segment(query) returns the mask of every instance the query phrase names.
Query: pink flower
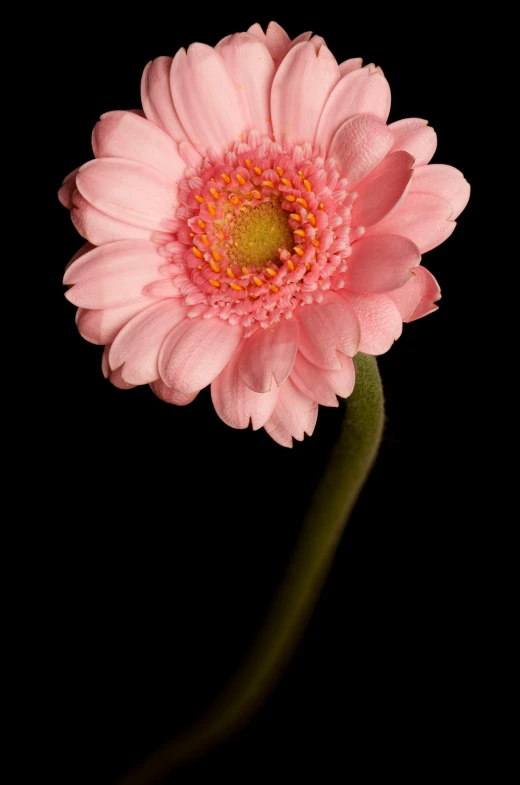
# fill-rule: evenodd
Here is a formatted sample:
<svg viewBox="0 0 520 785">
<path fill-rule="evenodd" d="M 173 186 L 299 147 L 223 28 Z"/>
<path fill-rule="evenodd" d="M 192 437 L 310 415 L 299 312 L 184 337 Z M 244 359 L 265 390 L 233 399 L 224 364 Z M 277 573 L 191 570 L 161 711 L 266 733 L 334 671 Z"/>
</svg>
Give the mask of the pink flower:
<svg viewBox="0 0 520 785">
<path fill-rule="evenodd" d="M 198 42 L 172 57 L 160 57 L 146 65 L 142 81 L 143 111 L 116 111 L 103 115 L 93 130 L 94 159 L 67 176 L 59 194 L 79 233 L 88 241 L 70 262 L 64 277 L 68 299 L 78 307 L 77 326 L 85 340 L 104 345 L 103 372 L 116 386 L 126 389 L 147 383 L 165 401 L 185 406 L 210 383 L 215 410 L 233 428 L 263 428 L 285 447 L 313 432 L 319 404 L 337 406 L 337 396 L 348 397 L 354 386 L 353 356 L 359 351 L 371 354 L 385 353 L 401 333 L 403 324 L 434 311 L 441 292 L 435 279 L 421 264 L 421 255 L 448 238 L 469 198 L 469 186 L 459 171 L 446 165 L 428 165 L 436 149 L 436 134 L 423 119 L 410 118 L 387 125 L 391 90 L 380 68 L 352 59 L 338 64 L 322 38 L 306 33 L 293 41 L 273 22 L 264 33 L 259 25 L 221 40 L 214 49 Z"/>
</svg>

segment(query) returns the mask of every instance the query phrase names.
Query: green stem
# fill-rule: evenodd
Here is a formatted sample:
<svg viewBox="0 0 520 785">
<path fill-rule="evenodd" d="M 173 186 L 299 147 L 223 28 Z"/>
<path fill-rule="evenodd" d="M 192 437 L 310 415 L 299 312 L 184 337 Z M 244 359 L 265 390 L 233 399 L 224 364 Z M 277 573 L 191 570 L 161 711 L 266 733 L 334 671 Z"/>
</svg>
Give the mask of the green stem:
<svg viewBox="0 0 520 785">
<path fill-rule="evenodd" d="M 385 403 L 376 358 L 358 353 L 355 359 L 356 371 L 356 385 L 348 403 L 340 434 L 322 478 L 312 500 L 293 556 L 263 627 L 242 666 L 208 712 L 194 726 L 168 745 L 159 750 L 120 783 L 120 785 L 151 785 L 174 768 L 200 756 L 229 737 L 253 715 L 271 693 L 298 645 L 315 606 L 349 516 L 373 464 L 382 436 Z"/>
</svg>

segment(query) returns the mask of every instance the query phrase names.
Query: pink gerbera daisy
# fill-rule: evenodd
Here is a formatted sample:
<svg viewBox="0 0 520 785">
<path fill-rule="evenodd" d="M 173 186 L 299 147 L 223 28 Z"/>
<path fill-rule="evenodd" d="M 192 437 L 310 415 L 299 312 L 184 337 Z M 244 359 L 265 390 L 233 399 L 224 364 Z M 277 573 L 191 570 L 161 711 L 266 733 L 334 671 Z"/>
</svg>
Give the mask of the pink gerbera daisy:
<svg viewBox="0 0 520 785">
<path fill-rule="evenodd" d="M 352 59 L 338 64 L 322 38 L 306 33 L 291 42 L 284 30 L 272 23 L 265 34 L 259 25 L 221 40 L 215 48 L 199 43 L 147 64 L 142 78 L 142 111 L 116 111 L 103 115 L 93 131 L 94 159 L 66 177 L 59 198 L 70 210 L 76 230 L 88 241 L 72 260 L 65 273 L 66 297 L 78 307 L 77 326 L 84 339 L 104 346 L 103 372 L 116 386 L 126 389 L 147 383 L 162 400 L 179 405 L 190 403 L 209 383 L 216 412 L 229 426 L 262 428 L 285 447 L 313 432 L 319 404 L 337 406 L 337 396 L 348 397 L 355 384 L 353 357 L 358 351 L 376 355 L 387 351 L 401 333 L 403 324 L 434 311 L 441 292 L 435 279 L 421 264 L 421 255 L 447 239 L 469 198 L 469 186 L 459 171 L 447 165 L 428 165 L 436 147 L 436 136 L 425 120 L 410 118 L 387 125 L 391 90 L 380 68 Z"/>
</svg>

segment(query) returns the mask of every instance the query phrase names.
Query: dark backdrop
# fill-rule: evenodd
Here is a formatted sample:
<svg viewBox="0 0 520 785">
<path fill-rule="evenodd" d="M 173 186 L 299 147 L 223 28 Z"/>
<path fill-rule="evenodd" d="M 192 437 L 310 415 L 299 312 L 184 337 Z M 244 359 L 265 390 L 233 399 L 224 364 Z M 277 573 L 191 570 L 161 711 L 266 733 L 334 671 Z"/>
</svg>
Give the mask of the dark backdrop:
<svg viewBox="0 0 520 785">
<path fill-rule="evenodd" d="M 82 341 L 74 326 L 74 308 L 62 298 L 62 269 L 82 242 L 56 199 L 52 209 L 53 256 L 47 259 L 46 282 L 50 285 L 46 363 L 49 380 L 42 425 L 53 450 L 43 449 L 46 480 L 40 504 L 52 523 L 41 536 L 48 555 L 41 639 L 53 665 L 48 697 L 56 711 L 51 754 L 55 780 L 106 785 L 201 713 L 235 668 L 256 631 L 294 545 L 305 508 L 336 434 L 341 411 L 321 407 L 315 435 L 290 451 L 278 446 L 263 433 L 232 431 L 217 419 L 206 391 L 188 408 L 166 406 L 147 387 L 125 392 L 113 388 L 100 374 L 101 349 Z M 466 470 L 477 444 L 472 434 L 475 384 L 484 385 L 484 371 L 465 358 L 464 349 L 481 329 L 469 318 L 468 261 L 479 258 L 479 230 L 471 201 L 452 237 L 423 260 L 440 281 L 444 296 L 438 313 L 406 326 L 402 338 L 379 362 L 388 405 L 385 435 L 378 461 L 350 521 L 319 604 L 299 650 L 272 699 L 249 726 L 224 747 L 172 776 L 167 782 L 252 781 L 258 777 L 294 781 L 316 774 L 319 782 L 372 781 L 377 766 L 390 775 L 422 782 L 426 773 L 442 776 L 448 764 L 454 777 L 471 751 L 466 725 L 478 707 L 467 637 L 479 589 L 472 563 L 477 532 L 464 503 L 473 483 Z M 225 35 L 271 17 L 228 5 L 209 13 L 189 4 L 181 10 L 145 4 L 135 16 L 131 5 L 112 15 L 100 8 L 84 15 L 71 9 L 39 62 L 49 102 L 44 122 L 49 132 L 49 190 L 57 189 L 65 174 L 91 157 L 90 131 L 102 112 L 139 107 L 140 75 L 148 60 L 199 40 L 213 45 Z M 324 36 L 339 61 L 357 55 L 381 65 L 393 91 L 391 121 L 410 116 L 427 118 L 440 137 L 434 161 L 456 165 L 475 186 L 477 161 L 468 125 L 476 104 L 466 63 L 474 56 L 462 27 L 434 18 L 428 31 L 407 15 L 381 15 L 374 5 L 339 17 L 316 7 L 311 17 L 292 5 L 272 14 L 293 37 L 309 28 Z"/>
</svg>

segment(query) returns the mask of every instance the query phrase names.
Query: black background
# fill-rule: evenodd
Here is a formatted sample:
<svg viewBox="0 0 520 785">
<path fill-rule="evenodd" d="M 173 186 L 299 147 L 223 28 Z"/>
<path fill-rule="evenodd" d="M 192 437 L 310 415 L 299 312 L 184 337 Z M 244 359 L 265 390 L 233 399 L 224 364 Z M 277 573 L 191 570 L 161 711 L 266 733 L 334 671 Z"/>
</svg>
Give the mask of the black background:
<svg viewBox="0 0 520 785">
<path fill-rule="evenodd" d="M 290 451 L 277 446 L 265 433 L 231 431 L 216 417 L 206 390 L 188 408 L 167 407 L 145 387 L 126 392 L 113 388 L 100 374 L 101 349 L 82 341 L 74 326 L 74 308 L 62 298 L 62 269 L 82 243 L 57 199 L 51 208 L 54 254 L 46 264 L 47 304 L 45 363 L 49 385 L 41 420 L 43 463 L 48 478 L 39 503 L 52 522 L 41 539 L 47 555 L 39 641 L 51 661 L 49 696 L 58 719 L 53 721 L 52 767 L 55 781 L 108 784 L 199 715 L 236 667 L 258 627 L 294 545 L 308 501 L 334 440 L 342 410 L 320 409 L 315 435 Z M 267 777 L 290 781 L 313 775 L 321 782 L 372 781 L 377 771 L 422 783 L 427 775 L 457 775 L 475 752 L 468 729 L 478 716 L 480 697 L 474 690 L 473 621 L 483 588 L 473 560 L 482 533 L 469 514 L 466 500 L 476 492 L 468 465 L 475 457 L 475 388 L 485 389 L 485 368 L 464 351 L 481 328 L 468 314 L 475 307 L 467 263 L 480 257 L 481 228 L 476 217 L 478 189 L 450 239 L 422 260 L 442 284 L 443 297 L 439 312 L 404 327 L 404 335 L 379 363 L 386 395 L 387 419 L 380 456 L 350 521 L 319 604 L 299 650 L 273 697 L 249 726 L 225 746 L 177 773 L 164 782 L 205 782 L 217 777 L 240 783 Z M 271 16 L 227 6 L 210 13 L 188 5 L 181 13 L 152 5 L 133 17 L 129 5 L 123 13 L 69 17 L 51 37 L 40 63 L 47 90 L 49 190 L 57 189 L 64 175 L 91 157 L 90 132 L 100 114 L 109 110 L 138 108 L 141 71 L 149 60 L 199 40 L 213 45 L 222 37 L 258 21 L 265 27 Z M 476 187 L 478 157 L 468 128 L 477 103 L 466 65 L 475 56 L 463 27 L 433 19 L 427 31 L 411 17 L 383 16 L 373 7 L 341 17 L 317 9 L 307 18 L 303 7 L 286 6 L 272 14 L 293 38 L 308 28 L 323 36 L 339 61 L 357 55 L 382 67 L 393 91 L 390 121 L 412 116 L 427 118 L 440 137 L 434 162 L 455 165 Z"/>
</svg>

